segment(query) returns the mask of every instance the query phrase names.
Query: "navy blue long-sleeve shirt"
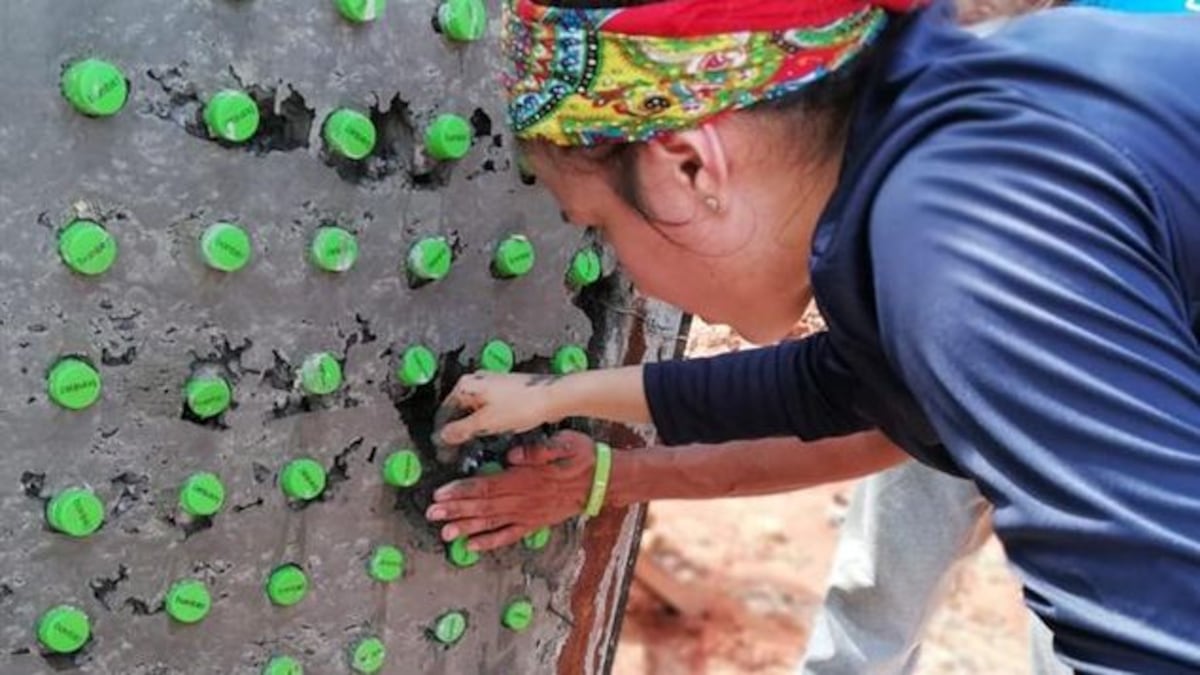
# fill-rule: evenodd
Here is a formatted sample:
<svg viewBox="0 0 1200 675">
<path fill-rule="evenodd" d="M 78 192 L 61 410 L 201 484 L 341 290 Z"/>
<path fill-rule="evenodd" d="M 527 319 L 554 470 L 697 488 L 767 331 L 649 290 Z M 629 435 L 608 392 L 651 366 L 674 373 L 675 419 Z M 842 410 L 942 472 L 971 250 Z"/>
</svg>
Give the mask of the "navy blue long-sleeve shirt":
<svg viewBox="0 0 1200 675">
<path fill-rule="evenodd" d="M 829 332 L 768 349 L 646 367 L 645 384 L 654 422 L 667 443 L 708 442 L 790 435 L 813 440 L 877 427 L 922 462 L 973 479 L 995 507 L 995 527 L 1024 583 L 1027 602 L 1056 633 L 1056 648 L 1068 664 L 1084 672 L 1175 673 L 1200 671 L 1200 17 L 1137 17 L 1090 10 L 1059 10 L 1017 20 L 984 40 L 955 27 L 943 3 L 915 17 L 885 46 L 854 121 L 840 183 L 815 232 L 810 273 Z"/>
</svg>

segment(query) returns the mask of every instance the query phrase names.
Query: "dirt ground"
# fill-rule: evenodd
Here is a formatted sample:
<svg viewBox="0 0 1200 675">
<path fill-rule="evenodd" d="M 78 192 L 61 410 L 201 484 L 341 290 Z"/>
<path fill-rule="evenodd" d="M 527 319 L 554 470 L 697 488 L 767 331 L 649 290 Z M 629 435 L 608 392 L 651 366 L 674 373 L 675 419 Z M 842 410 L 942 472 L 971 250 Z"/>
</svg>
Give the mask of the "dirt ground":
<svg viewBox="0 0 1200 675">
<path fill-rule="evenodd" d="M 652 505 L 639 564 L 639 581 L 634 583 L 614 669 L 615 675 L 730 675 L 746 673 L 782 675 L 796 671 L 815 612 L 819 606 L 838 534 L 838 525 L 854 485 L 845 483 L 804 491 L 766 497 L 690 502 L 660 502 Z M 1023 675 L 1028 672 L 1026 620 L 1016 581 L 1007 568 L 1002 550 L 994 539 L 959 574 L 955 586 L 932 621 L 917 673 L 921 675 Z M 699 355 L 749 347 L 724 327 L 696 325 L 689 340 L 689 353 Z M 813 315 L 797 333 L 819 327 L 819 318 Z"/>
</svg>

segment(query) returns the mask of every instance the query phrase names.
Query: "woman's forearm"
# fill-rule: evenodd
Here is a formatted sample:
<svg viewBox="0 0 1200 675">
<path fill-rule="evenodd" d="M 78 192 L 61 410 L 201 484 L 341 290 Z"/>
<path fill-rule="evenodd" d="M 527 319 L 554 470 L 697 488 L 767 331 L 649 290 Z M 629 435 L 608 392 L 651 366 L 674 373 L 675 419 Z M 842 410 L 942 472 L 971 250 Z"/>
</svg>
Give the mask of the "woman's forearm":
<svg viewBox="0 0 1200 675">
<path fill-rule="evenodd" d="M 808 443 L 792 438 L 772 439 L 670 448 L 657 447 L 615 453 L 608 503 L 615 507 L 661 499 L 698 499 L 757 495 L 788 491 L 855 478 L 882 470 L 903 461 L 908 456 L 877 432 L 866 432 L 850 436 Z"/>
<path fill-rule="evenodd" d="M 618 368 L 589 371 L 564 376 L 551 381 L 547 390 L 550 409 L 549 417 L 558 420 L 568 417 L 586 417 L 630 424 L 650 423 L 650 414 L 643 383 L 642 366 L 630 366 Z"/>
</svg>

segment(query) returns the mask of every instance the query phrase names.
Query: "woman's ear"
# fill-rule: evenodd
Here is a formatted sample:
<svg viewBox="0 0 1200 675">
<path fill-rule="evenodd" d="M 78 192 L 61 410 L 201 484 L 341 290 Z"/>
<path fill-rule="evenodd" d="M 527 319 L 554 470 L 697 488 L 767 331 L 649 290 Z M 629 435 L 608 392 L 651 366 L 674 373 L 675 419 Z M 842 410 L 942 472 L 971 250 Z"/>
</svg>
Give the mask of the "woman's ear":
<svg viewBox="0 0 1200 675">
<path fill-rule="evenodd" d="M 685 223 L 721 211 L 722 205 L 726 204 L 730 169 L 723 140 L 715 124 L 706 124 L 696 129 L 672 133 L 645 143 L 638 151 L 636 159 L 635 186 L 640 205 L 653 220 L 665 223 Z"/>
</svg>

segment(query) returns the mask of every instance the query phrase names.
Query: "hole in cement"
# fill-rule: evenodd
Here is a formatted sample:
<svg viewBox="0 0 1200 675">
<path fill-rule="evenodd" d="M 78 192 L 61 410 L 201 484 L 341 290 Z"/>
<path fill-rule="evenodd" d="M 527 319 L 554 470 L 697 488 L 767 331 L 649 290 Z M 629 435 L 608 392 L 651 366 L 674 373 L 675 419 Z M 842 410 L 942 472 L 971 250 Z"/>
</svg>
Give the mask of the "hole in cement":
<svg viewBox="0 0 1200 675">
<path fill-rule="evenodd" d="M 272 479 L 274 474 L 271 468 L 265 465 L 256 462 L 252 464 L 253 478 L 256 484 L 260 484 L 269 483 Z"/>
<path fill-rule="evenodd" d="M 328 470 L 326 488 L 321 497 L 322 502 L 333 497 L 336 487 L 349 479 L 349 459 L 351 455 L 361 449 L 364 443 L 364 437 L 357 437 L 339 453 L 335 456 L 332 464 Z"/>
<path fill-rule="evenodd" d="M 131 364 L 137 356 L 137 346 L 131 345 L 123 352 L 119 354 L 114 354 L 107 348 L 102 348 L 101 363 L 105 366 L 122 366 Z"/>
<path fill-rule="evenodd" d="M 129 472 L 124 472 L 111 478 L 110 482 L 114 489 L 119 490 L 117 498 L 111 509 L 111 513 L 114 518 L 120 516 L 131 509 L 142 500 L 144 496 L 148 494 L 150 489 L 150 480 L 148 475 Z"/>
<path fill-rule="evenodd" d="M 105 610 L 112 611 L 112 608 L 109 603 L 109 596 L 117 590 L 120 584 L 128 579 L 128 568 L 124 565 L 120 563 L 116 575 L 109 577 L 95 577 L 88 583 L 95 598 Z"/>
<path fill-rule="evenodd" d="M 30 472 L 27 471 L 22 474 L 20 480 L 24 495 L 31 498 L 41 498 L 45 483 L 46 473 Z"/>
<path fill-rule="evenodd" d="M 246 144 L 234 146 L 244 148 L 259 155 L 264 155 L 274 151 L 286 152 L 309 147 L 309 141 L 316 114 L 315 109 L 308 107 L 304 98 L 300 93 L 293 90 L 285 99 L 278 100 L 276 89 L 253 86 L 248 91 L 258 104 L 260 115 L 260 127 L 254 137 Z"/>
<path fill-rule="evenodd" d="M 473 112 L 469 120 L 474 133 L 474 138 L 486 137 L 492 135 L 492 121 L 489 115 L 480 108 L 476 108 Z"/>
</svg>

